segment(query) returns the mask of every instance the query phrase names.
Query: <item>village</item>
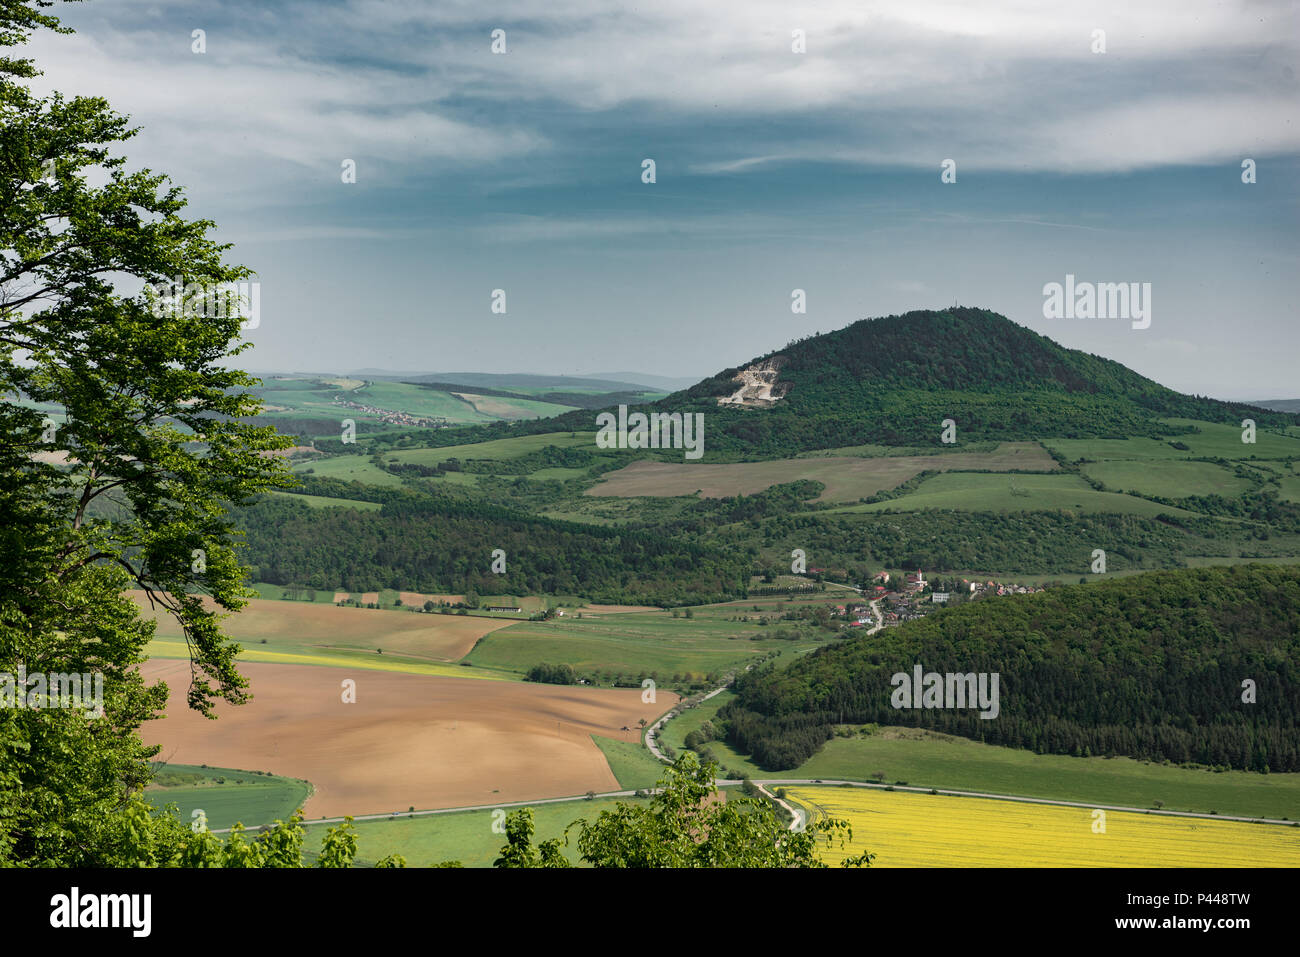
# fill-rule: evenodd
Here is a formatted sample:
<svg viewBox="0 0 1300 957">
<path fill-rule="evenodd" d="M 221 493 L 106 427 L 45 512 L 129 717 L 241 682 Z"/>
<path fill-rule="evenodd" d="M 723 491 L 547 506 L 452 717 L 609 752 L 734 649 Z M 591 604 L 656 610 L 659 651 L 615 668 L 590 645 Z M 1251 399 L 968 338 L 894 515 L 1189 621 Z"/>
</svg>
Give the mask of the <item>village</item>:
<svg viewBox="0 0 1300 957">
<path fill-rule="evenodd" d="M 920 570 L 904 574 L 902 581 L 895 581 L 888 571 L 878 572 L 860 591 L 869 602 L 879 601 L 883 623 L 886 627 L 922 617 L 943 606 L 994 596 L 1035 593 L 1044 590 L 1041 586 L 962 579 L 944 578 L 928 581 Z M 845 618 L 848 627 L 871 627 L 875 622 L 869 603 L 835 605 L 836 616 Z"/>
</svg>

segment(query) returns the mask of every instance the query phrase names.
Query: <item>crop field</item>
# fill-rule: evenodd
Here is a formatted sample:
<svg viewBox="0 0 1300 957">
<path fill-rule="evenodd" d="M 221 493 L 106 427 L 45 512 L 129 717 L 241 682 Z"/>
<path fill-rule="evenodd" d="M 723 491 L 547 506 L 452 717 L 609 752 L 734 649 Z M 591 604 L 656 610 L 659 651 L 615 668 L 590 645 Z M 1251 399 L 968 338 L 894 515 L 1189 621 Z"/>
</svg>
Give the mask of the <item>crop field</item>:
<svg viewBox="0 0 1300 957">
<path fill-rule="evenodd" d="M 159 769 L 152 784 L 144 791 L 144 798 L 158 808 L 175 802 L 181 822 L 188 824 L 195 820 L 191 815 L 196 809 L 202 811 L 209 829 L 222 829 L 241 823 L 250 828 L 289 818 L 304 802 L 311 790 L 308 782 L 284 777 L 231 769 L 182 765 L 167 765 Z"/>
<path fill-rule="evenodd" d="M 694 495 L 697 491 L 705 497 L 749 496 L 771 486 L 802 480 L 821 481 L 826 487 L 818 500 L 828 502 L 852 502 L 895 487 L 926 469 L 1014 469 L 1054 471 L 1058 464 L 1036 443 L 1007 443 L 990 452 L 958 452 L 919 456 L 841 457 L 798 458 L 748 463 L 700 464 L 639 461 L 603 476 L 602 482 L 587 491 L 587 495 L 625 497 Z"/>
<path fill-rule="evenodd" d="M 781 626 L 738 623 L 716 618 L 674 618 L 666 611 L 627 613 L 580 619 L 568 616 L 543 622 L 523 622 L 487 636 L 467 658 L 477 666 L 524 673 L 537 663 L 568 663 L 580 672 L 603 672 L 631 675 L 658 673 L 661 685 L 671 675 L 700 678 L 719 670 L 743 666 L 748 660 L 774 650 L 806 650 L 833 639 L 828 632 L 823 642 L 805 637 L 791 641 L 767 636 Z"/>
<path fill-rule="evenodd" d="M 485 809 L 432 815 L 410 816 L 403 814 L 387 819 L 354 823 L 358 840 L 357 862 L 365 866 L 391 854 L 402 854 L 410 867 L 430 867 L 447 860 L 457 860 L 467 867 L 490 868 L 506 841 L 505 834 L 493 831 L 493 825 L 500 817 Z M 641 803 L 641 799 L 626 797 L 619 799 L 611 798 L 583 799 L 533 805 L 534 843 L 553 838 L 563 839 L 565 829 L 577 819 L 594 820 L 602 810 L 613 810 L 619 802 Z M 326 825 L 308 825 L 304 845 L 310 851 L 317 851 L 326 829 Z M 575 830 L 568 845 L 562 849 L 571 864 L 579 864 Z"/>
<path fill-rule="evenodd" d="M 848 787 L 799 786 L 788 788 L 787 797 L 807 810 L 812 821 L 828 817 L 846 819 L 854 833 L 845 851 L 836 847 L 822 852 L 822 859 L 834 865 L 846 856 L 868 850 L 877 855 L 872 867 L 1151 867 L 1227 867 L 1295 866 L 1300 860 L 1300 828 L 1161 816 L 1119 811 L 1105 811 L 1104 833 L 1094 833 L 1093 810 L 983 799 Z"/>
<path fill-rule="evenodd" d="M 719 740 L 706 745 L 724 766 L 746 771 L 758 779 L 798 778 L 869 781 L 878 773 L 886 783 L 901 782 L 916 786 L 1149 808 L 1161 800 L 1164 809 L 1300 821 L 1300 774 L 1263 774 L 1241 771 L 1216 772 L 1151 763 L 1127 758 L 1081 757 L 1042 754 L 997 746 L 914 728 L 880 727 L 865 735 L 857 728 L 847 737 L 834 737 L 799 768 L 781 772 L 766 772 Z M 727 691 L 669 721 L 662 732 L 663 742 L 680 751 L 686 735 L 714 716 L 734 695 Z"/>
<path fill-rule="evenodd" d="M 452 458 L 506 460 L 538 451 L 547 446 L 566 447 L 586 447 L 596 451 L 595 432 L 556 432 L 492 440 L 479 443 L 438 448 L 397 450 L 386 455 L 386 459 L 401 463 L 434 466 Z"/>
<path fill-rule="evenodd" d="M 355 651 L 332 651 L 309 654 L 268 650 L 266 645 L 259 644 L 253 648 L 245 648 L 237 655 L 238 661 L 348 669 L 359 671 L 399 672 L 404 674 L 504 681 L 517 680 L 518 675 L 484 669 L 429 662 L 393 654 L 382 655 Z M 178 640 L 155 639 L 146 646 L 146 652 L 151 658 L 189 660 L 190 656 L 187 644 Z"/>
<path fill-rule="evenodd" d="M 253 649 L 306 654 L 322 651 L 348 651 L 395 654 L 414 659 L 446 662 L 461 659 L 481 636 L 511 624 L 511 619 L 470 616 L 421 614 L 408 611 L 344 607 L 318 602 L 253 599 L 239 612 L 224 619 L 224 630 L 231 638 Z M 142 592 L 130 592 L 131 597 L 158 622 L 156 637 L 179 640 L 183 637 L 179 626 L 169 614 L 151 612 Z"/>
<path fill-rule="evenodd" d="M 343 455 L 304 461 L 293 466 L 296 473 L 311 474 L 324 478 L 332 478 L 344 481 L 356 481 L 371 485 L 381 485 L 398 486 L 402 484 L 401 478 L 376 467 L 366 455 Z"/>
<path fill-rule="evenodd" d="M 451 392 L 450 395 L 469 403 L 477 411 L 491 417 L 508 421 L 556 416 L 572 410 L 573 407 L 545 401 L 481 395 L 465 392 Z"/>
<path fill-rule="evenodd" d="M 1118 513 L 1153 517 L 1162 513 L 1189 516 L 1193 513 L 1128 495 L 1094 491 L 1079 475 L 1065 474 L 1048 475 L 1032 474 L 1000 475 L 984 473 L 961 473 L 949 472 L 924 480 L 916 490 L 898 498 L 866 505 L 848 506 L 822 513 L 850 512 L 915 511 L 926 509 L 952 509 L 968 511 L 1020 511 L 1065 509 L 1089 513 Z"/>
<path fill-rule="evenodd" d="M 382 507 L 381 503 L 356 500 L 335 498 L 304 494 L 277 492 L 272 492 L 277 496 L 302 502 L 312 508 L 328 508 L 341 507 L 352 508 L 364 511 L 379 511 Z"/>
<path fill-rule="evenodd" d="M 1278 459 L 1300 455 L 1300 436 L 1293 436 L 1290 432 L 1258 431 L 1254 445 L 1242 443 L 1242 430 L 1240 426 L 1181 419 L 1160 420 L 1176 426 L 1190 425 L 1201 430 L 1199 434 L 1171 435 L 1164 440 L 1138 437 L 1126 439 L 1045 439 L 1043 444 L 1063 454 L 1072 462 L 1081 458 L 1093 461 L 1208 458 L 1213 457 L 1232 459 Z M 1188 445 L 1188 450 L 1178 450 L 1168 443 L 1175 441 Z"/>
<path fill-rule="evenodd" d="M 1221 466 L 1212 463 L 1182 460 L 1154 460 L 1136 461 L 1108 460 L 1086 466 L 1083 471 L 1090 477 L 1117 491 L 1171 498 L 1180 498 L 1197 495 L 1221 495 L 1227 497 L 1235 497 L 1245 492 L 1251 484 Z"/>
<path fill-rule="evenodd" d="M 678 701 L 675 695 L 660 691 L 657 704 L 642 703 L 640 689 L 601 689 L 359 671 L 350 674 L 327 668 L 241 662 L 241 672 L 249 678 L 252 701 L 240 707 L 218 705 L 214 722 L 185 707 L 189 662 L 153 659 L 140 666 L 146 681 L 166 680 L 171 694 L 164 718 L 141 728 L 145 743 L 163 746 L 159 758 L 170 763 L 248 766 L 311 782 L 316 791 L 305 807 L 310 817 L 463 806 L 620 790 L 618 781 L 592 735 L 633 743 L 639 742 L 639 720 L 652 721 Z M 344 680 L 355 680 L 355 701 L 344 702 Z"/>
</svg>

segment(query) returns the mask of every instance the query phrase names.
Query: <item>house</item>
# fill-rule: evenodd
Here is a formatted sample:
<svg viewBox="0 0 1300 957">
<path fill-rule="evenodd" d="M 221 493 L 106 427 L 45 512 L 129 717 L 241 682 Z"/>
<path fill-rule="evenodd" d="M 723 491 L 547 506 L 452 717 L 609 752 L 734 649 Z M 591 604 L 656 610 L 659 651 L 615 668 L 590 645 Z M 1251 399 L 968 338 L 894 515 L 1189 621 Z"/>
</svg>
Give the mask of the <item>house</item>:
<svg viewBox="0 0 1300 957">
<path fill-rule="evenodd" d="M 872 580 L 880 582 L 883 584 L 887 584 L 891 578 L 887 571 L 882 571 L 873 576 Z"/>
<path fill-rule="evenodd" d="M 947 603 L 950 597 L 950 593 L 944 592 L 933 592 L 931 595 L 931 601 L 934 603 Z"/>
<path fill-rule="evenodd" d="M 522 608 L 515 606 L 487 606 L 485 610 L 489 612 L 522 613 Z"/>
</svg>

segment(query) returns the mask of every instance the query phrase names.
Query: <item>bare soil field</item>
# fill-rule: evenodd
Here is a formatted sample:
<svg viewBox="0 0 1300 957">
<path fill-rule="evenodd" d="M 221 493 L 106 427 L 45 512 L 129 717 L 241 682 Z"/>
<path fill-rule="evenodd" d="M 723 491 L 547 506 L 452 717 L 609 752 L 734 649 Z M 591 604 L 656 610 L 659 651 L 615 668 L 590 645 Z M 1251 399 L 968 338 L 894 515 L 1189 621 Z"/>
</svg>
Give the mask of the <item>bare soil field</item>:
<svg viewBox="0 0 1300 957">
<path fill-rule="evenodd" d="M 834 457 L 707 465 L 640 461 L 605 475 L 604 480 L 585 494 L 616 497 L 701 495 L 708 498 L 755 494 L 771 486 L 805 479 L 822 482 L 826 486 L 818 502 L 853 502 L 898 485 L 925 470 L 957 471 L 964 470 L 1012 470 L 1054 471 L 1057 463 L 1037 443 L 1003 443 L 993 452 L 956 452 L 932 455 L 864 458 L 854 457 Z"/>
<path fill-rule="evenodd" d="M 254 599 L 240 612 L 225 619 L 224 630 L 234 639 L 250 647 L 264 639 L 282 644 L 296 644 L 304 648 L 348 648 L 371 651 L 381 647 L 385 652 L 440 661 L 455 661 L 466 655 L 481 636 L 515 623 L 511 620 L 468 616 L 416 614 L 404 611 L 341 607 L 332 604 Z M 169 614 L 156 614 L 159 637 L 179 637 L 181 631 Z M 150 615 L 150 610 L 142 592 L 135 591 L 127 593 Z"/>
<path fill-rule="evenodd" d="M 676 695 L 667 694 L 655 705 L 642 704 L 640 689 L 598 689 L 370 672 L 356 673 L 356 703 L 342 703 L 341 670 L 307 666 L 242 663 L 239 670 L 249 678 L 254 699 L 242 707 L 218 706 L 216 721 L 207 720 L 185 706 L 189 663 L 154 659 L 140 667 L 147 681 L 166 680 L 170 693 L 166 716 L 143 727 L 144 741 L 163 745 L 159 758 L 168 762 L 257 769 L 309 780 L 316 790 L 305 806 L 308 818 L 461 806 L 618 790 L 618 783 L 591 734 L 637 742 L 639 718 L 651 722 L 678 702 Z"/>
</svg>

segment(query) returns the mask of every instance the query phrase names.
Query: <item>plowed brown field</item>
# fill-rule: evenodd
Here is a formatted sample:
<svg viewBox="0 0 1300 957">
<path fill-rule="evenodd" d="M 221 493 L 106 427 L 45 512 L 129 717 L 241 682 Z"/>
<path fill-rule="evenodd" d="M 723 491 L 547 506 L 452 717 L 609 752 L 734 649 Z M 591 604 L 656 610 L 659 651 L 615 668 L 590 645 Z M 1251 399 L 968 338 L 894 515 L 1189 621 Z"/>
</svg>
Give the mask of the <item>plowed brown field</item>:
<svg viewBox="0 0 1300 957">
<path fill-rule="evenodd" d="M 166 680 L 171 694 L 165 718 L 144 725 L 144 741 L 163 745 L 159 758 L 168 762 L 264 770 L 310 781 L 317 790 L 305 806 L 308 817 L 462 806 L 617 790 L 619 785 L 591 734 L 636 742 L 638 719 L 651 722 L 679 700 L 669 693 L 653 706 L 641 703 L 640 689 L 600 689 L 472 680 L 306 666 L 241 663 L 240 669 L 250 680 L 254 700 L 242 707 L 218 706 L 216 722 L 208 720 L 185 707 L 189 662 L 154 659 L 141 666 L 147 681 Z M 341 682 L 347 677 L 356 680 L 356 703 L 343 704 Z"/>
<path fill-rule="evenodd" d="M 368 652 L 381 647 L 384 652 L 441 661 L 455 661 L 467 654 L 481 636 L 516 623 L 510 619 L 449 615 L 431 615 L 404 611 L 342 607 L 322 603 L 252 599 L 244 609 L 224 620 L 222 630 L 232 638 L 251 648 L 262 639 L 301 646 L 304 651 L 311 648 L 355 649 Z M 158 616 L 158 637 L 178 637 L 181 631 L 172 618 L 165 613 Z M 147 614 L 151 613 L 141 591 L 128 592 Z M 205 606 L 216 608 L 209 600 Z"/>
</svg>

